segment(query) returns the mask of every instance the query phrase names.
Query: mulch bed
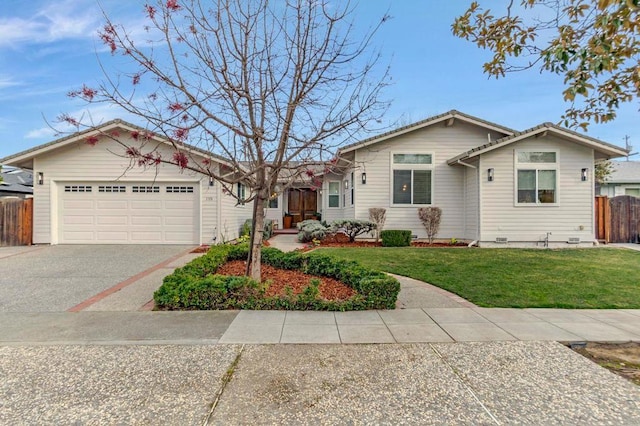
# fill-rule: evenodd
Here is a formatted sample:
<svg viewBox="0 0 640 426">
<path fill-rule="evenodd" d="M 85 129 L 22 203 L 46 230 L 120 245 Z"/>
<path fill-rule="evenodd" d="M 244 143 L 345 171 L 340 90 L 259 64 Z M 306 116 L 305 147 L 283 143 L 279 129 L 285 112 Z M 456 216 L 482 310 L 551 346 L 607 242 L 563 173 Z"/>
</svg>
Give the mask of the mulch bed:
<svg viewBox="0 0 640 426">
<path fill-rule="evenodd" d="M 355 242 L 350 242 L 348 236 L 342 233 L 335 233 L 337 234 L 327 236 L 325 239 L 320 242 L 320 247 L 382 247 L 382 243 L 380 242 L 356 240 Z M 447 242 L 438 242 L 430 243 L 423 241 L 411 241 L 411 247 L 435 248 L 452 247 L 467 247 L 467 244 L 463 242 L 458 242 L 454 244 L 451 244 Z M 304 251 L 316 248 L 314 247 L 307 247 Z"/>
<path fill-rule="evenodd" d="M 291 287 L 293 294 L 299 294 L 309 285 L 311 279 L 316 278 L 322 282 L 319 286 L 320 296 L 327 300 L 339 301 L 348 299 L 357 293 L 354 290 L 337 280 L 330 278 L 305 274 L 299 271 L 278 269 L 263 263 L 261 267 L 261 273 L 263 281 L 269 281 L 269 286 L 266 292 L 266 296 L 285 295 L 285 287 Z M 246 266 L 246 261 L 237 260 L 228 262 L 218 268 L 217 273 L 224 275 L 240 276 L 244 275 Z"/>
</svg>

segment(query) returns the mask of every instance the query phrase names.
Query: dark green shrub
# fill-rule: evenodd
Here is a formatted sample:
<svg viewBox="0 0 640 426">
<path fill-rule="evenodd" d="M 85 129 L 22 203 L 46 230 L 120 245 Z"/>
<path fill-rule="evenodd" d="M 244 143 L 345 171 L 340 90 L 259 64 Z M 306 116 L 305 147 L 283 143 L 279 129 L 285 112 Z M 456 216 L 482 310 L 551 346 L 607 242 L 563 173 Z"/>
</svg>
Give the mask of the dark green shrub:
<svg viewBox="0 0 640 426">
<path fill-rule="evenodd" d="M 262 262 L 278 268 L 300 270 L 309 274 L 334 278 L 353 288 L 358 294 L 344 301 L 328 301 L 320 298 L 319 287 L 320 281 L 313 278 L 301 294 L 295 295 L 290 291 L 282 296 L 265 297 L 265 286 L 246 277 L 223 276 L 215 274 L 217 268 L 228 260 L 246 259 L 248 254 L 248 244 L 213 246 L 207 254 L 196 259 L 165 278 L 162 285 L 154 294 L 155 305 L 160 309 L 260 309 L 335 310 L 390 309 L 394 308 L 400 288 L 398 281 L 384 273 L 365 268 L 356 262 L 342 260 L 323 255 L 310 255 L 297 252 L 285 253 L 270 246 L 262 249 Z"/>
<path fill-rule="evenodd" d="M 385 247 L 401 247 L 410 246 L 411 243 L 412 233 L 410 230 L 383 230 L 380 234 L 382 241 L 382 245 Z"/>
<path fill-rule="evenodd" d="M 374 231 L 376 228 L 376 224 L 372 222 L 366 220 L 348 219 L 340 219 L 332 222 L 331 227 L 332 232 L 342 232 L 346 234 L 349 238 L 350 242 L 354 242 L 357 236 Z"/>
<path fill-rule="evenodd" d="M 264 218 L 263 240 L 268 240 L 272 236 L 273 232 L 273 220 Z M 240 230 L 240 237 L 250 236 L 251 232 L 252 224 L 252 219 L 246 219 Z"/>
</svg>

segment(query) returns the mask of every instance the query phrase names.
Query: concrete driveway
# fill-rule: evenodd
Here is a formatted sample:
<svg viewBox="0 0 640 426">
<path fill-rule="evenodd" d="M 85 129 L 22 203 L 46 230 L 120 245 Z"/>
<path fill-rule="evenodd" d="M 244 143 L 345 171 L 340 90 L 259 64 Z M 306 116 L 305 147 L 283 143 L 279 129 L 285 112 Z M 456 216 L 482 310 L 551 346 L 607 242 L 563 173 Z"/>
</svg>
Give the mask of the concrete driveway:
<svg viewBox="0 0 640 426">
<path fill-rule="evenodd" d="M 55 312 L 66 311 L 89 298 L 186 251 L 191 247 L 182 245 L 57 245 L 55 246 L 37 246 L 26 248 L 0 247 L 0 312 Z"/>
</svg>

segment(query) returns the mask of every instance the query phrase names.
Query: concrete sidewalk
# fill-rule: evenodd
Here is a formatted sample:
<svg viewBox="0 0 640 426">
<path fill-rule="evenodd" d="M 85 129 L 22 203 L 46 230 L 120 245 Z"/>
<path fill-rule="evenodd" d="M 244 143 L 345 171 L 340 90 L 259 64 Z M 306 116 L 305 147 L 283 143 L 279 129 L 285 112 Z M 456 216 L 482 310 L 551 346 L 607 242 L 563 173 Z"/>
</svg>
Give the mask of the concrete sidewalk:
<svg viewBox="0 0 640 426">
<path fill-rule="evenodd" d="M 601 424 L 640 425 L 640 388 L 555 342 L 492 342 L 373 345 L 277 345 L 69 346 L 0 346 L 0 424 L 152 424 L 175 425 L 297 424 L 421 424 Z"/>
</svg>

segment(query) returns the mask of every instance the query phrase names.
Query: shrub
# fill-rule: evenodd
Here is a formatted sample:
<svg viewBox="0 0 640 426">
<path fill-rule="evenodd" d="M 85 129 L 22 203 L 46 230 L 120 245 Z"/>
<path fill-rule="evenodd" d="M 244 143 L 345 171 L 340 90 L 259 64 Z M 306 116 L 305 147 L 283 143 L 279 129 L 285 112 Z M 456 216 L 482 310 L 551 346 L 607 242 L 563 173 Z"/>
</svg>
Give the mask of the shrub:
<svg viewBox="0 0 640 426">
<path fill-rule="evenodd" d="M 297 224 L 299 230 L 298 237 L 299 242 L 309 242 L 315 239 L 320 240 L 324 239 L 329 232 L 329 228 L 324 225 L 319 221 L 315 220 L 306 220 Z"/>
<path fill-rule="evenodd" d="M 384 225 L 386 221 L 386 209 L 382 208 L 369 208 L 369 220 L 376 225 L 375 240 L 376 244 L 380 238 L 380 233 L 383 229 Z"/>
<path fill-rule="evenodd" d="M 340 219 L 332 222 L 331 229 L 334 233 L 340 231 L 346 234 L 349 238 L 350 242 L 354 242 L 357 236 L 367 233 L 371 232 L 376 229 L 376 225 L 372 222 L 364 220 L 350 219 Z"/>
<path fill-rule="evenodd" d="M 442 210 L 438 207 L 425 207 L 418 209 L 418 215 L 422 223 L 426 229 L 426 231 L 429 243 L 430 244 L 432 243 L 434 238 L 438 233 L 442 214 Z"/>
<path fill-rule="evenodd" d="M 410 246 L 411 243 L 412 233 L 410 230 L 385 230 L 381 232 L 382 245 L 385 247 L 401 247 Z"/>
<path fill-rule="evenodd" d="M 263 235 L 263 239 L 268 240 L 272 236 L 273 232 L 273 220 L 264 218 Z M 242 226 L 240 232 L 240 237 L 249 237 L 251 233 L 252 223 L 252 219 L 247 219 Z"/>
<path fill-rule="evenodd" d="M 269 246 L 262 250 L 262 262 L 279 268 L 300 270 L 309 274 L 331 277 L 339 280 L 356 290 L 357 294 L 346 300 L 340 301 L 329 301 L 319 298 L 319 280 L 313 279 L 301 294 L 295 295 L 290 292 L 282 296 L 266 297 L 266 286 L 247 277 L 224 276 L 215 274 L 217 268 L 228 260 L 247 259 L 248 249 L 246 243 L 234 246 L 222 245 L 212 247 L 207 254 L 178 269 L 164 279 L 162 285 L 154 294 L 154 300 L 158 309 L 292 309 L 339 310 L 394 309 L 400 287 L 399 282 L 389 275 L 366 268 L 355 262 L 342 260 L 323 255 L 312 255 L 295 252 L 285 253 Z"/>
</svg>

